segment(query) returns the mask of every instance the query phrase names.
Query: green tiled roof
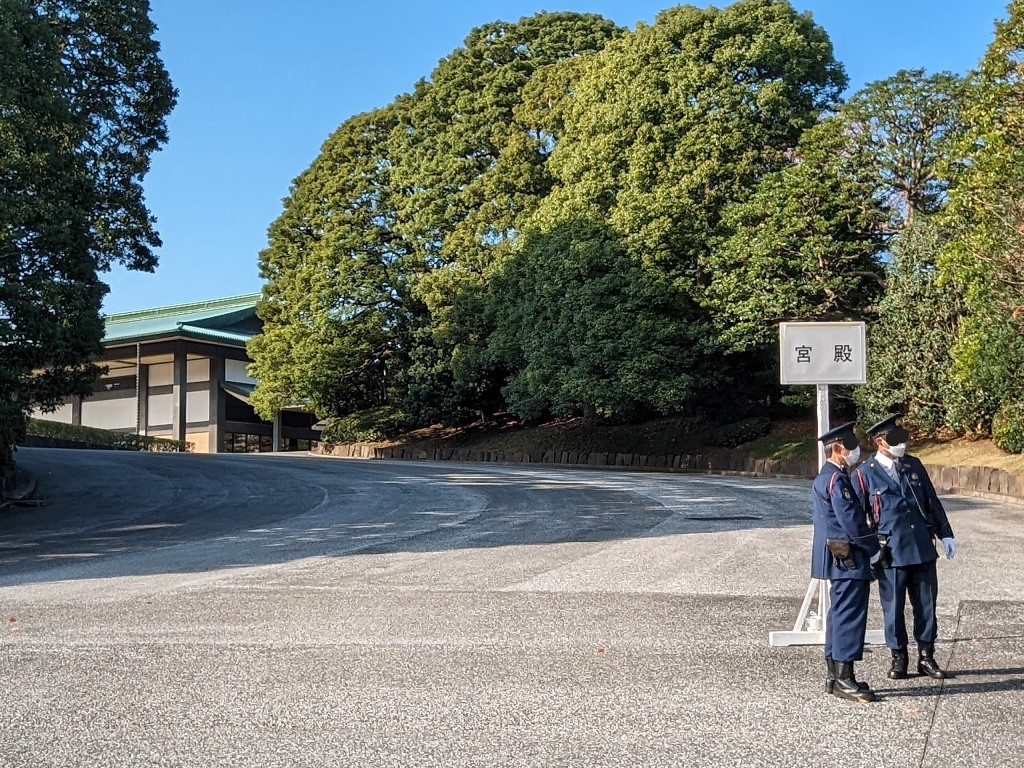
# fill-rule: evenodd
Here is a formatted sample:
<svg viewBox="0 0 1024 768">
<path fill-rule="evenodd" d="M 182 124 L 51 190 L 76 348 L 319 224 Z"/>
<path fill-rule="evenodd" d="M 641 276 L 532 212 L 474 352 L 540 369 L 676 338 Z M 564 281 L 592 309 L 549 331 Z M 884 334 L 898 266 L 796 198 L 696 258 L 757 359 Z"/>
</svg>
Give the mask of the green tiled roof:
<svg viewBox="0 0 1024 768">
<path fill-rule="evenodd" d="M 254 335 L 251 322 L 256 316 L 255 308 L 262 295 L 258 293 L 234 297 L 107 315 L 105 322 L 105 332 L 104 343 L 149 340 L 165 336 L 185 336 L 200 339 L 222 341 L 243 345 Z"/>
</svg>

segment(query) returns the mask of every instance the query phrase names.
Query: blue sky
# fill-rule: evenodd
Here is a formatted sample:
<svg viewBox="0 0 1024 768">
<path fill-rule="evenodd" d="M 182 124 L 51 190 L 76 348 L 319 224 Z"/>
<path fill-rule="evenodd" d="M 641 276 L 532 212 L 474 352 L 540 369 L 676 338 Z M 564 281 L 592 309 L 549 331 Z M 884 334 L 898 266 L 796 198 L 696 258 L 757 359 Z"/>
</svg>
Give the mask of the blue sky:
<svg viewBox="0 0 1024 768">
<path fill-rule="evenodd" d="M 551 4 L 533 0 L 417 2 L 410 0 L 288 0 L 150 0 L 164 61 L 179 92 L 178 105 L 168 120 L 170 137 L 145 180 L 146 198 L 164 243 L 156 273 L 131 273 L 119 268 L 104 276 L 111 288 L 103 306 L 108 313 L 256 292 L 261 288 L 256 257 L 266 245 L 266 228 L 279 214 L 291 181 L 312 162 L 326 137 L 348 117 L 388 103 L 429 74 L 438 61 L 460 45 L 471 28 L 496 19 L 515 20 L 547 9 L 598 13 L 630 29 L 639 21 L 648 23 L 672 2 L 641 0 L 587 0 Z M 837 58 L 845 64 L 853 90 L 905 67 L 964 72 L 975 65 L 992 39 L 994 19 L 1005 17 L 1006 0 L 792 0 L 798 10 L 809 10 L 831 36 Z"/>
</svg>

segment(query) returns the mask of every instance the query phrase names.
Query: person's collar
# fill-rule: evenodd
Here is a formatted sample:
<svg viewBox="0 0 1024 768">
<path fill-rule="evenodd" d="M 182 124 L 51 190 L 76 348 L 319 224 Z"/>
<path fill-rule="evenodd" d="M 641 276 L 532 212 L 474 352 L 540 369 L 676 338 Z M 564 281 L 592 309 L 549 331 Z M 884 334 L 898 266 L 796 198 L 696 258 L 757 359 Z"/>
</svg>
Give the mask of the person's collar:
<svg viewBox="0 0 1024 768">
<path fill-rule="evenodd" d="M 826 460 L 826 461 L 836 466 L 841 469 L 846 470 L 846 464 L 835 460 L 835 459 L 830 458 Z"/>
<path fill-rule="evenodd" d="M 886 469 L 892 469 L 894 466 L 894 459 L 890 458 L 882 452 L 878 451 L 875 455 L 876 460 Z"/>
</svg>

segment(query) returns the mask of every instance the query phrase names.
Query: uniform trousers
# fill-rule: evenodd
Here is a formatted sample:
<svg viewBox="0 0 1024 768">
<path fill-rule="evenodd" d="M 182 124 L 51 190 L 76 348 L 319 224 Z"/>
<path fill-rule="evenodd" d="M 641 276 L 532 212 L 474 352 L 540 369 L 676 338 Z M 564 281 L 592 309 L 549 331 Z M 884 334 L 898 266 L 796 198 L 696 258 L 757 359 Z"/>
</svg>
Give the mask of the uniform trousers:
<svg viewBox="0 0 1024 768">
<path fill-rule="evenodd" d="M 885 626 L 884 631 L 886 644 L 891 649 L 903 649 L 909 644 L 905 615 L 906 598 L 909 597 L 913 613 L 913 632 L 915 641 L 920 644 L 934 644 L 937 634 L 936 608 L 938 587 L 936 560 L 921 564 L 892 567 L 885 570 L 878 582 Z"/>
<path fill-rule="evenodd" d="M 838 662 L 860 661 L 863 657 L 864 639 L 867 621 L 870 581 L 857 579 L 845 579 L 830 581 L 831 605 L 828 616 L 825 635 L 825 655 Z"/>
</svg>

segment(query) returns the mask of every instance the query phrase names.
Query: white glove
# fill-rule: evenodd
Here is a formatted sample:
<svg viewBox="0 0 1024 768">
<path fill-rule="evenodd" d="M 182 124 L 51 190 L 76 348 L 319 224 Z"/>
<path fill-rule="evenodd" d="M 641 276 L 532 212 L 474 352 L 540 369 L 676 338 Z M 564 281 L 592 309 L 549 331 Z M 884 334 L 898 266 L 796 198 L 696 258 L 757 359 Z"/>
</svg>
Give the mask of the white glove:
<svg viewBox="0 0 1024 768">
<path fill-rule="evenodd" d="M 942 543 L 945 555 L 947 559 L 953 559 L 956 553 L 957 549 L 956 543 L 954 537 L 942 538 Z"/>
</svg>

